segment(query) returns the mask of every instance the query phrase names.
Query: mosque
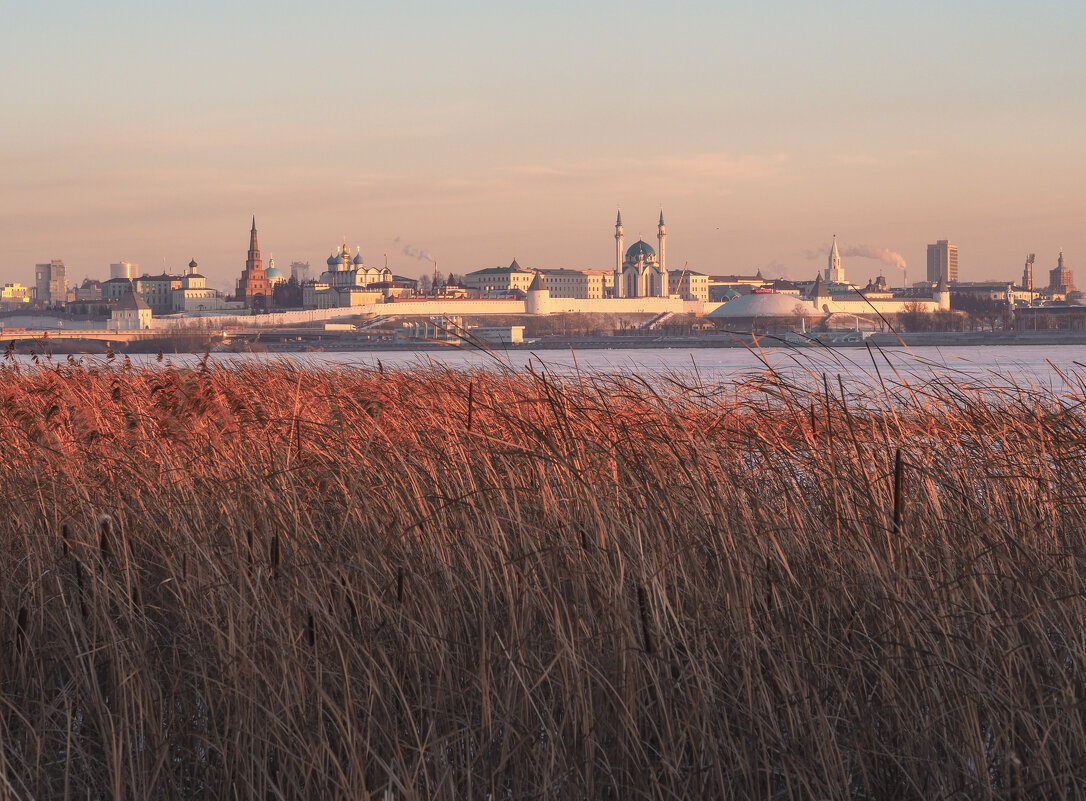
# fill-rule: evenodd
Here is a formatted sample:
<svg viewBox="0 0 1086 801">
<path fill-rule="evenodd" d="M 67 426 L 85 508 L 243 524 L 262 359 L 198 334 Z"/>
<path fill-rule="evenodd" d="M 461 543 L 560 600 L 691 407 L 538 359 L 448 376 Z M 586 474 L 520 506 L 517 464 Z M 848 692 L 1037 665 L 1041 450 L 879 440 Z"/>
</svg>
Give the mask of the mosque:
<svg viewBox="0 0 1086 801">
<path fill-rule="evenodd" d="M 621 210 L 619 210 L 615 227 L 616 253 L 614 273 L 614 298 L 669 297 L 670 291 L 668 273 L 666 265 L 666 238 L 667 234 L 662 211 L 659 218 L 657 235 L 659 254 L 647 243 L 640 239 L 626 250 L 623 258 L 624 237 Z"/>
</svg>

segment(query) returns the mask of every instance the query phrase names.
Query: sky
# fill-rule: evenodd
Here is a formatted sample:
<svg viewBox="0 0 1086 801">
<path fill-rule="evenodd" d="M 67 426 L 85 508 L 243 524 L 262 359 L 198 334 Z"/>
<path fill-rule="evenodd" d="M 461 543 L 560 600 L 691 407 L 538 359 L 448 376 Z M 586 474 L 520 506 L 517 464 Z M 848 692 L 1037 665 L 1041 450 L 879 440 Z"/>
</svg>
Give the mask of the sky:
<svg viewBox="0 0 1086 801">
<path fill-rule="evenodd" d="M 296 259 L 319 267 L 343 239 L 366 260 L 412 276 L 435 269 L 458 273 L 517 261 L 533 267 L 613 268 L 615 209 L 621 203 L 627 246 L 641 236 L 653 245 L 661 207 L 668 223 L 668 266 L 713 274 L 754 272 L 806 279 L 823 265 L 832 235 L 853 251 L 889 250 L 904 257 L 909 282 L 923 278 L 927 243 L 946 238 L 959 245 L 961 280 L 1020 279 L 1025 254 L 1037 252 L 1037 271 L 1054 267 L 1059 248 L 1086 285 L 1086 146 L 1086 47 L 1086 7 L 1073 2 L 879 2 L 624 2 L 283 2 L 42 2 L 6 9 L 0 45 L 0 281 L 33 282 L 33 264 L 61 257 L 72 280 L 109 277 L 109 263 L 127 259 L 148 272 L 179 271 L 194 257 L 212 285 L 231 288 L 245 263 L 251 214 L 256 214 L 262 253 L 283 268 Z M 895 284 L 905 277 L 891 261 L 844 256 L 845 275 L 859 283 L 882 272 Z"/>
</svg>

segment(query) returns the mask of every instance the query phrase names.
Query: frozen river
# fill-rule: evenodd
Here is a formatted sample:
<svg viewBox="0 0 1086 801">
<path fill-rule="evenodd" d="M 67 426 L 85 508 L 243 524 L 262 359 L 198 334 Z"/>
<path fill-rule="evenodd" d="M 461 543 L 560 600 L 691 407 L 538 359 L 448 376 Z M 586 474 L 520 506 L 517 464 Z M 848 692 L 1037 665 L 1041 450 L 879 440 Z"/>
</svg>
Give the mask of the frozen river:
<svg viewBox="0 0 1086 801">
<path fill-rule="evenodd" d="M 756 352 L 740 348 L 589 349 L 575 352 L 551 350 L 535 352 L 520 350 L 494 354 L 451 348 L 447 350 L 232 354 L 212 354 L 212 364 L 223 367 L 251 364 L 285 363 L 306 368 L 413 368 L 439 365 L 454 369 L 525 369 L 528 365 L 554 373 L 621 372 L 647 375 L 688 374 L 712 383 L 746 377 L 769 366 L 793 377 L 843 376 L 847 381 L 877 381 L 875 363 L 886 380 L 894 377 L 890 364 L 904 377 L 922 379 L 943 375 L 986 382 L 1003 378 L 1022 385 L 1064 386 L 1060 373 L 1086 378 L 1086 345 L 1057 346 L 986 346 L 890 348 L 870 351 L 866 348 L 833 349 L 776 347 Z M 165 360 L 177 366 L 194 366 L 201 357 L 193 355 L 169 355 Z M 155 356 L 132 356 L 133 365 L 156 365 Z M 75 357 L 87 365 L 105 363 L 102 356 Z M 19 356 L 18 361 L 27 367 L 33 364 L 29 357 Z M 67 357 L 54 357 L 54 363 L 64 363 Z"/>
</svg>

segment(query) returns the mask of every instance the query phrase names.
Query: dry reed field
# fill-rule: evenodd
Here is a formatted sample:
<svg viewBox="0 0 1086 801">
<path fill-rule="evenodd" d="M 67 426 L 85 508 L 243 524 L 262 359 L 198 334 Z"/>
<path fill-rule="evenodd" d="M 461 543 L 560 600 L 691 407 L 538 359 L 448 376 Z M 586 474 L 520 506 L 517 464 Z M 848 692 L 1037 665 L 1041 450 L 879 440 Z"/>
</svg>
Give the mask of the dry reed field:
<svg viewBox="0 0 1086 801">
<path fill-rule="evenodd" d="M 0 368 L 0 521 L 0 799 L 198 799 L 1077 798 L 1086 796 L 1086 505 L 1086 392 L 1071 378 L 1057 390 L 979 388 L 953 376 L 906 384 L 883 362 L 882 383 L 862 392 L 833 377 L 794 385 L 772 371 L 717 385 L 690 374 L 655 377 L 535 370 L 305 370 L 282 364 L 244 367 L 16 366 Z"/>
</svg>

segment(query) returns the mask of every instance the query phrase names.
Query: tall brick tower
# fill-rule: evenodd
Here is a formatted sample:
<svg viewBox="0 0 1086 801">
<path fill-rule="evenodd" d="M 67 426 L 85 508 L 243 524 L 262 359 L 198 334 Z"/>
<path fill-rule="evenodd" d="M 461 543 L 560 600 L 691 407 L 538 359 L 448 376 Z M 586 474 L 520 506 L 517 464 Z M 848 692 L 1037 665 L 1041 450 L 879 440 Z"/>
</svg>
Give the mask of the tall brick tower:
<svg viewBox="0 0 1086 801">
<path fill-rule="evenodd" d="M 236 286 L 236 299 L 245 303 L 247 307 L 257 309 L 264 310 L 270 307 L 272 292 L 260 255 L 254 214 L 250 236 L 250 244 L 245 267 Z"/>
</svg>

